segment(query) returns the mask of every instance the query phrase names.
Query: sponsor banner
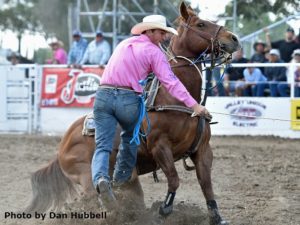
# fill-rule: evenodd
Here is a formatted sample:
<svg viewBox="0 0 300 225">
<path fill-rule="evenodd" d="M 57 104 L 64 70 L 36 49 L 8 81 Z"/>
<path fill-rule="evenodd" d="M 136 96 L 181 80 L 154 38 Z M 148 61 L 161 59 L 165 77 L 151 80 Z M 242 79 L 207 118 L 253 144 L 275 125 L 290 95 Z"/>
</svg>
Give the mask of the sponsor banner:
<svg viewBox="0 0 300 225">
<path fill-rule="evenodd" d="M 227 112 L 229 114 L 232 126 L 239 127 L 257 127 L 258 125 L 258 120 L 265 115 L 265 111 L 267 107 L 263 102 L 255 100 L 249 99 L 236 99 L 232 101 L 230 101 L 225 105 L 225 109 Z"/>
<path fill-rule="evenodd" d="M 101 76 L 104 70 L 100 68 L 85 68 L 81 69 L 59 68 L 43 68 L 42 87 L 41 103 L 41 107 L 93 107 L 94 97 L 97 89 L 100 83 Z"/>
<path fill-rule="evenodd" d="M 291 115 L 291 110 L 290 101 L 288 98 L 254 97 L 238 97 L 240 98 L 232 97 L 212 97 L 207 99 L 207 108 L 211 113 L 213 117 L 212 122 L 219 122 L 211 126 L 212 134 L 216 135 L 270 135 L 286 137 L 300 137 L 299 131 L 292 130 L 290 121 Z"/>
<path fill-rule="evenodd" d="M 292 99 L 291 102 L 291 120 L 292 120 L 291 124 L 291 128 L 294 130 L 300 130 L 300 99 Z M 297 122 L 294 120 L 298 120 Z"/>
</svg>

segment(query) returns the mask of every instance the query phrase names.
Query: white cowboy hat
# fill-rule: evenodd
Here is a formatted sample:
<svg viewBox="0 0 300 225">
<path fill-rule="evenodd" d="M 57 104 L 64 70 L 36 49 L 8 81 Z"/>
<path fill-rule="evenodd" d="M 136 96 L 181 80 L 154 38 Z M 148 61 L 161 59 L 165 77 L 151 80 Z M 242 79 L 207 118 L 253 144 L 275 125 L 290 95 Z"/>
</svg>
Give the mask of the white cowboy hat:
<svg viewBox="0 0 300 225">
<path fill-rule="evenodd" d="M 51 37 L 47 39 L 47 44 L 50 45 L 58 43 L 58 39 L 55 37 Z"/>
<path fill-rule="evenodd" d="M 131 32 L 134 35 L 138 35 L 147 30 L 156 29 L 160 29 L 173 34 L 178 35 L 178 33 L 175 29 L 171 27 L 167 27 L 166 19 L 164 16 L 160 15 L 150 15 L 143 18 L 143 22 L 139 23 L 132 27 Z"/>
</svg>

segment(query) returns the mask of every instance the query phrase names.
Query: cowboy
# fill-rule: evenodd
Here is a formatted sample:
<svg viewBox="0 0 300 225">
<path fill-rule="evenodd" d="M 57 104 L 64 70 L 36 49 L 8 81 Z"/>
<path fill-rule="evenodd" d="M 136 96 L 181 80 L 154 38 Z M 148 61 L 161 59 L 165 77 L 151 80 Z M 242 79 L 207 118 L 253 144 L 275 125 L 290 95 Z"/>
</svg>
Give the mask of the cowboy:
<svg viewBox="0 0 300 225">
<path fill-rule="evenodd" d="M 47 64 L 66 64 L 67 62 L 67 54 L 63 47 L 63 42 L 59 40 L 55 37 L 51 38 L 49 38 L 48 41 L 47 40 L 49 46 L 51 47 L 52 51 L 52 58 L 47 60 L 46 61 Z"/>
<path fill-rule="evenodd" d="M 268 61 L 265 55 L 266 51 L 266 45 L 262 40 L 258 40 L 254 43 L 253 47 L 255 52 L 251 57 L 250 60 L 254 63 L 264 63 Z M 264 67 L 259 67 L 259 68 L 263 74 L 264 72 Z"/>
<path fill-rule="evenodd" d="M 166 57 L 159 47 L 159 43 L 164 41 L 167 33 L 178 35 L 176 30 L 166 25 L 166 17 L 159 15 L 151 15 L 143 18 L 143 22 L 139 23 L 132 27 L 131 32 L 134 36 L 124 40 L 117 46 L 108 62 L 101 79 L 101 84 L 98 89 L 96 94 L 94 106 L 95 127 L 96 129 L 95 136 L 96 148 L 92 160 L 92 179 L 94 186 L 99 194 L 102 202 L 105 207 L 110 208 L 114 205 L 116 200 L 111 188 L 109 172 L 109 157 L 113 147 L 113 140 L 115 135 L 117 123 L 119 123 L 122 129 L 121 136 L 121 141 L 113 176 L 113 184 L 119 186 L 129 181 L 134 168 L 136 164 L 138 146 L 135 142 L 131 142 L 133 136 L 133 132 L 138 120 L 140 113 L 141 99 L 138 94 L 142 92 L 142 88 L 139 84 L 139 80 L 144 80 L 150 72 L 154 72 L 162 84 L 171 95 L 182 102 L 188 107 L 192 108 L 196 115 L 208 114 L 206 108 L 197 103 L 177 77 L 173 73 Z"/>
</svg>

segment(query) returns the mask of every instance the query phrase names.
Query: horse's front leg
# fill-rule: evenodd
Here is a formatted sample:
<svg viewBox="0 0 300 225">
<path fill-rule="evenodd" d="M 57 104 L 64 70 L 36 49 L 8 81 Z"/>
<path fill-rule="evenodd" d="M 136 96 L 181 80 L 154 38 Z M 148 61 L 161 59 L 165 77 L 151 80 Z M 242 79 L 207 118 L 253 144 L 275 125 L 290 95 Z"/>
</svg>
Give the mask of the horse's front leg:
<svg viewBox="0 0 300 225">
<path fill-rule="evenodd" d="M 157 144 L 155 148 L 152 149 L 153 156 L 155 160 L 166 176 L 167 177 L 168 185 L 168 192 L 166 198 L 163 203 L 160 207 L 159 212 L 161 215 L 166 216 L 170 214 L 172 212 L 173 208 L 173 203 L 176 193 L 176 191 L 179 186 L 179 178 L 174 163 L 173 155 L 171 149 L 167 147 L 168 145 L 162 141 L 161 142 Z"/>
<path fill-rule="evenodd" d="M 219 213 L 217 204 L 214 198 L 214 196 L 211 179 L 211 170 L 213 158 L 213 154 L 210 146 L 208 142 L 207 140 L 207 142 L 201 145 L 201 146 L 195 154 L 191 156 L 191 158 L 196 168 L 196 174 L 207 204 L 210 220 L 210 225 L 228 225 L 227 221 L 223 220 Z"/>
</svg>

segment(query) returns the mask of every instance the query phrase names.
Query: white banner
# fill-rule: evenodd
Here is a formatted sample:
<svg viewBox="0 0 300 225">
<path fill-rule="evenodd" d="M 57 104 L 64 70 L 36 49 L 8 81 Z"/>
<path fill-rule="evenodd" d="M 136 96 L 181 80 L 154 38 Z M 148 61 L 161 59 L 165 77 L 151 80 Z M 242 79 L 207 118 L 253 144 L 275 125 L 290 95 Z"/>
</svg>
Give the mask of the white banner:
<svg viewBox="0 0 300 225">
<path fill-rule="evenodd" d="M 223 135 L 270 135 L 294 138 L 300 138 L 300 132 L 292 130 L 290 121 L 291 119 L 291 105 L 290 98 L 276 98 L 264 97 L 260 98 L 250 97 L 209 97 L 207 100 L 207 107 L 213 117 L 213 122 L 215 121 L 219 123 L 211 126 L 212 130 L 212 134 Z"/>
</svg>

